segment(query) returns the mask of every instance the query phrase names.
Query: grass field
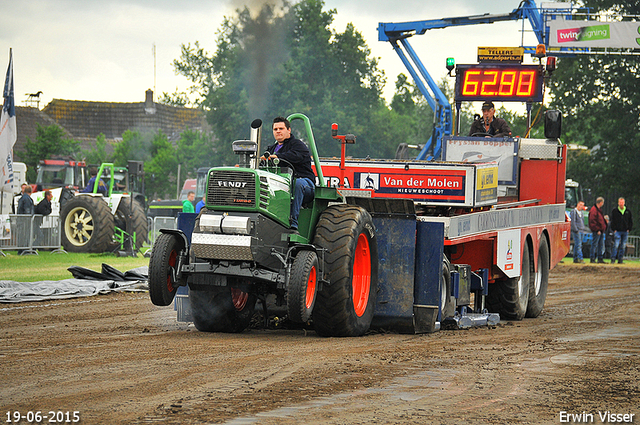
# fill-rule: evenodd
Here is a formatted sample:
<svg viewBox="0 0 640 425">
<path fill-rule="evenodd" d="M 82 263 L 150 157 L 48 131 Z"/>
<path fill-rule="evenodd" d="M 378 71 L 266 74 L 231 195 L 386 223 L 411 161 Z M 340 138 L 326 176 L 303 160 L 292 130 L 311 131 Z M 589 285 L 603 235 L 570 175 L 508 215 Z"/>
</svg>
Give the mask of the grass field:
<svg viewBox="0 0 640 425">
<path fill-rule="evenodd" d="M 42 252 L 38 255 L 18 256 L 15 251 L 5 251 L 6 257 L 0 256 L 0 280 L 9 280 L 21 282 L 33 282 L 45 280 L 60 280 L 74 278 L 67 268 L 73 266 L 78 266 L 101 272 L 103 262 L 123 272 L 142 266 L 148 266 L 149 260 L 140 254 L 136 257 L 117 257 L 113 254 L 71 254 Z"/>
</svg>

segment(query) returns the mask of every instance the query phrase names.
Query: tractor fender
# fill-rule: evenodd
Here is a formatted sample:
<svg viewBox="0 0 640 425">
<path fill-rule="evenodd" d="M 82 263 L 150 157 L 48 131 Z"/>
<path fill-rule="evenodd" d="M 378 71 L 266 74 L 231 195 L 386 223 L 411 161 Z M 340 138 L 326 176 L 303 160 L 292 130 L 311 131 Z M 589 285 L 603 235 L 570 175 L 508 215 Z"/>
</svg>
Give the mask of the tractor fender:
<svg viewBox="0 0 640 425">
<path fill-rule="evenodd" d="M 161 233 L 165 233 L 175 235 L 182 239 L 183 243 L 183 248 L 188 248 L 189 246 L 189 241 L 187 237 L 183 231 L 178 229 L 161 229 L 159 230 Z"/>
</svg>

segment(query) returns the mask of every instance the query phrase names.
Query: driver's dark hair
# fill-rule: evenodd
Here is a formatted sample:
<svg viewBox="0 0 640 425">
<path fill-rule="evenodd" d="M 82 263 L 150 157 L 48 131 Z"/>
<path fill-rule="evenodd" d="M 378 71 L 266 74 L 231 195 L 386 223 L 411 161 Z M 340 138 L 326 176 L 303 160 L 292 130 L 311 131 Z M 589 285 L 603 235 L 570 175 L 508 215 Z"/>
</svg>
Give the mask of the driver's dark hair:
<svg viewBox="0 0 640 425">
<path fill-rule="evenodd" d="M 273 123 L 280 123 L 280 122 L 284 123 L 286 128 L 289 129 L 291 128 L 289 120 L 281 116 L 277 116 L 279 117 L 274 118 Z"/>
</svg>

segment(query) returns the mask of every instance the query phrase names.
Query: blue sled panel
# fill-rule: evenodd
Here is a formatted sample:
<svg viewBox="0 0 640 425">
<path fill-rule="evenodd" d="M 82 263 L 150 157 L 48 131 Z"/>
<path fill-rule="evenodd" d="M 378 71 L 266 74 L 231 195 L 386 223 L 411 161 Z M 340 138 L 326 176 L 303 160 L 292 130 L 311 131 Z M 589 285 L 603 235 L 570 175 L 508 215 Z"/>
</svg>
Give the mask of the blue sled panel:
<svg viewBox="0 0 640 425">
<path fill-rule="evenodd" d="M 190 314 L 190 308 L 188 302 L 188 286 L 179 286 L 176 291 L 176 297 L 174 301 L 174 308 L 178 313 L 177 321 L 191 321 Z M 187 238 L 191 245 L 191 238 L 195 223 L 198 214 L 194 213 L 179 213 L 177 220 L 177 228 L 183 232 Z"/>
<path fill-rule="evenodd" d="M 373 213 L 373 222 L 375 226 L 378 249 L 378 291 L 372 328 L 394 329 L 400 332 L 408 332 L 413 333 L 414 275 L 414 261 L 416 250 L 416 223 L 415 216 L 407 215 L 383 215 L 377 216 Z"/>
<path fill-rule="evenodd" d="M 439 321 L 441 320 L 439 311 L 440 301 L 440 290 L 442 270 L 444 239 L 444 224 L 436 222 L 426 222 L 418 221 L 417 225 L 416 244 L 416 248 L 417 254 L 415 258 L 415 304 L 422 306 L 431 306 L 437 308 Z"/>
</svg>

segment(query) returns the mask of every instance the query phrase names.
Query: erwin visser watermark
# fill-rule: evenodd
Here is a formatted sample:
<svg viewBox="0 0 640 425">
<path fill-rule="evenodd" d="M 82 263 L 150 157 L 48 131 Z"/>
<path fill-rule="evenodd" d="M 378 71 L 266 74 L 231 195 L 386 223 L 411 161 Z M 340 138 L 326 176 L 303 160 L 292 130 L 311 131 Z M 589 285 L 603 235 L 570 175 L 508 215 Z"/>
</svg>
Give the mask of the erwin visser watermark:
<svg viewBox="0 0 640 425">
<path fill-rule="evenodd" d="M 592 413 L 584 411 L 579 413 L 574 413 L 560 410 L 559 417 L 561 423 L 634 423 L 635 413 L 616 413 L 609 411 L 599 411 L 595 413 Z"/>
</svg>

